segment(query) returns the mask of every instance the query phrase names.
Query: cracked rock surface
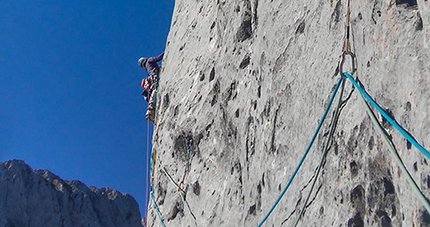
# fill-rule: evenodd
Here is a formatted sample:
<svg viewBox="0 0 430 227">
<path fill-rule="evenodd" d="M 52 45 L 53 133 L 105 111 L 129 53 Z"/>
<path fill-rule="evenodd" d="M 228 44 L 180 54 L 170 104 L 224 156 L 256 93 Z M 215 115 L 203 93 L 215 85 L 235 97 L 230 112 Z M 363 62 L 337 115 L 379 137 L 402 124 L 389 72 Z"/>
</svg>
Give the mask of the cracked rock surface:
<svg viewBox="0 0 430 227">
<path fill-rule="evenodd" d="M 345 28 L 346 0 L 291 1 L 279 0 L 177 0 L 162 67 L 154 142 L 157 152 L 154 185 L 154 194 L 166 226 L 256 226 L 272 206 L 286 185 L 310 141 L 330 98 L 332 90 L 340 76 L 335 73 L 345 40 Z M 344 102 L 326 160 L 299 226 L 430 226 L 430 216 L 418 199 L 371 122 L 356 91 L 347 80 L 343 96 Z M 351 2 L 350 49 L 356 56 L 356 74 L 368 93 L 425 148 L 430 149 L 430 0 L 364 0 Z M 332 108 L 306 160 L 283 198 L 263 226 L 293 226 L 307 194 L 322 154 L 334 108 Z M 430 199 L 430 161 L 398 133 L 380 114 L 376 114 L 408 170 L 425 196 Z M 155 211 L 151 204 L 148 213 L 148 226 L 161 226 Z M 164 173 L 169 173 L 185 192 L 179 192 L 177 187 Z M 352 71 L 351 60 L 347 58 L 342 70 Z M 189 207 L 182 201 L 179 193 L 183 194 Z"/>
<path fill-rule="evenodd" d="M 70 181 L 63 180 L 54 174 L 47 170 L 33 170 L 22 161 L 13 160 L 0 163 L 0 227 L 42 227 L 40 226 L 59 227 L 115 227 L 119 226 L 130 227 L 141 227 L 141 217 L 137 202 L 131 196 L 109 188 L 102 188 L 88 187 L 81 182 L 76 180 Z"/>
</svg>

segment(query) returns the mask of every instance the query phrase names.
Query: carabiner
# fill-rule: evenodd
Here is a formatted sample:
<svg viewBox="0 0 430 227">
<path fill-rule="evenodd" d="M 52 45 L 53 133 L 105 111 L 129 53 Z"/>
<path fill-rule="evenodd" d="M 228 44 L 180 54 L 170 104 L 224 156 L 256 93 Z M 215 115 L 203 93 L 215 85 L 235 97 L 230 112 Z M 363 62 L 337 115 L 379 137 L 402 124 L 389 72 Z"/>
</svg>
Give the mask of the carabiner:
<svg viewBox="0 0 430 227">
<path fill-rule="evenodd" d="M 344 51 L 341 56 L 340 58 L 338 67 L 340 76 L 343 76 L 343 65 L 345 61 L 346 56 L 349 55 L 351 59 L 352 71 L 351 70 L 350 74 L 353 75 L 357 69 L 356 66 L 356 59 L 355 54 L 350 51 Z"/>
<path fill-rule="evenodd" d="M 184 183 L 185 182 L 181 181 L 178 186 L 178 191 L 180 191 L 185 192 L 185 188 Z"/>
<path fill-rule="evenodd" d="M 193 143 L 193 139 L 192 136 L 189 136 L 187 139 L 187 149 L 191 150 L 192 148 Z"/>
</svg>

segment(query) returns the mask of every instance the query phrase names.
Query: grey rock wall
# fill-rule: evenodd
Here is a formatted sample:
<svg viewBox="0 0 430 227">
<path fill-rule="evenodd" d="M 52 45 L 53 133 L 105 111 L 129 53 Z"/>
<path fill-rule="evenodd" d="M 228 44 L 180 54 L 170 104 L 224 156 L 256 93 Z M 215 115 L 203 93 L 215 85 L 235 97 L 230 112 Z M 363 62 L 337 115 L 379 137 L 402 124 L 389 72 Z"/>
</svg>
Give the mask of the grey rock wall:
<svg viewBox="0 0 430 227">
<path fill-rule="evenodd" d="M 80 181 L 65 181 L 47 170 L 33 170 L 22 161 L 14 160 L 0 163 L 0 227 L 76 227 L 135 227 L 142 226 L 139 208 L 137 203 L 130 195 L 121 193 L 115 190 L 108 188 L 100 188 L 88 187 Z"/>
<path fill-rule="evenodd" d="M 343 47 L 345 35 L 346 0 L 301 1 L 269 0 L 177 0 L 168 39 L 161 77 L 154 142 L 158 153 L 154 181 L 155 197 L 166 226 L 255 226 L 261 221 L 283 189 L 307 147 L 328 102 L 339 75 L 334 75 Z M 415 195 L 367 116 L 356 90 L 347 81 L 343 98 L 347 100 L 342 108 L 330 151 L 306 211 L 298 226 L 430 226 L 430 217 Z M 351 29 L 350 48 L 356 54 L 357 70 L 356 75 L 370 95 L 425 147 L 430 149 L 430 1 L 380 0 L 351 1 Z M 309 189 L 309 184 L 319 163 L 332 115 L 331 111 L 311 151 L 289 189 L 264 226 L 292 226 Z M 409 143 L 377 114 L 407 168 L 426 197 L 430 198 L 430 161 Z M 177 188 L 164 173 L 164 168 L 178 184 L 184 179 L 185 197 L 195 218 L 182 200 Z M 152 204 L 148 213 L 148 226 L 161 226 Z M 344 67 L 345 72 L 352 70 L 348 59 Z M 193 139 L 192 146 L 188 149 L 188 137 Z M 185 171 L 189 159 L 190 171 Z"/>
</svg>

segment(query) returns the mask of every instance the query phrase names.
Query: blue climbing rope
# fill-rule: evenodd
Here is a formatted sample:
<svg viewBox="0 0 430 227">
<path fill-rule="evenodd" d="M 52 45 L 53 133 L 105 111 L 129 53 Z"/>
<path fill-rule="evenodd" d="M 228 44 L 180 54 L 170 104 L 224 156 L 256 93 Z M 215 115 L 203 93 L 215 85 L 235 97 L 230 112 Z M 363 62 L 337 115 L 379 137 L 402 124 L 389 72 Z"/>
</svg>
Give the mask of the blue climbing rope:
<svg viewBox="0 0 430 227">
<path fill-rule="evenodd" d="M 173 179 L 171 175 L 167 172 L 166 168 L 164 168 L 162 169 L 165 174 L 172 183 L 177 187 L 180 194 L 180 196 L 182 200 L 183 204 L 187 205 L 188 209 L 190 213 L 196 222 L 196 218 L 194 214 L 191 209 L 190 205 L 189 204 L 184 197 L 185 194 L 186 196 L 186 193 Z"/>
<path fill-rule="evenodd" d="M 154 189 L 152 183 L 151 185 L 151 199 L 152 197 L 154 207 L 156 211 L 158 217 L 162 226 L 165 227 L 165 225 L 163 219 L 161 215 L 161 213 L 157 205 L 154 194 Z"/>
<path fill-rule="evenodd" d="M 430 159 L 430 153 L 422 146 L 407 132 L 393 119 L 373 100 L 370 96 L 353 78 L 348 72 L 344 72 L 343 75 L 347 77 L 362 95 L 369 101 L 372 106 L 376 108 L 381 115 L 392 125 L 412 144 L 421 152 L 428 158 Z"/>
<path fill-rule="evenodd" d="M 187 171 L 190 171 L 190 155 L 192 148 L 192 141 L 193 143 L 192 139 L 190 139 L 188 140 L 187 153 L 187 161 L 186 165 Z"/>
<path fill-rule="evenodd" d="M 152 201 L 158 217 L 162 226 L 165 227 L 165 225 L 162 218 L 161 213 L 156 202 L 155 196 L 154 195 L 153 178 L 154 175 L 153 174 L 155 162 L 155 160 L 153 159 L 157 158 L 153 156 L 155 152 L 156 155 L 156 151 L 155 147 L 152 151 L 153 153 L 151 154 L 150 163 L 151 161 L 150 168 L 151 181 L 150 184 L 150 193 Z"/>
<path fill-rule="evenodd" d="M 337 84 L 336 85 L 328 104 L 319 124 L 318 125 L 316 130 L 312 138 L 310 143 L 307 148 L 298 165 L 289 180 L 287 184 L 269 211 L 258 225 L 258 227 L 261 227 L 271 214 L 286 192 L 295 177 L 297 173 L 304 161 L 313 144 L 326 117 L 332 104 L 334 99 L 344 77 L 340 77 Z"/>
<path fill-rule="evenodd" d="M 394 159 L 404 174 L 406 179 L 410 185 L 413 191 L 429 213 L 430 213 L 430 203 L 421 191 L 413 178 L 410 174 L 393 145 L 388 138 L 387 135 L 386 131 L 385 131 L 377 120 L 373 112 L 370 108 L 368 104 L 366 102 L 363 96 L 360 93 L 359 97 L 366 109 L 368 115 L 375 127 L 378 132 L 380 133 L 381 137 L 389 150 Z"/>
<path fill-rule="evenodd" d="M 156 150 L 154 146 L 150 157 L 150 178 L 151 176 L 150 185 L 150 191 L 151 199 L 153 202 L 154 207 L 156 211 L 158 217 L 162 226 L 165 227 L 165 225 L 156 201 L 154 194 L 153 180 L 154 180 L 154 172 L 155 167 L 154 167 L 156 159 Z"/>
<path fill-rule="evenodd" d="M 329 133 L 324 145 L 323 152 L 320 163 L 317 168 L 317 170 L 312 181 L 312 184 L 310 188 L 307 196 L 303 203 L 298 216 L 295 222 L 294 227 L 296 227 L 303 216 L 308 205 L 308 202 L 315 186 L 317 180 L 325 162 L 329 149 L 330 143 L 332 140 L 333 135 L 335 131 L 340 113 L 341 106 L 343 101 L 342 100 L 343 90 L 344 92 L 345 81 L 343 81 L 341 87 L 340 98 L 339 96 L 338 104 L 334 112 L 331 124 L 330 123 L 330 128 Z"/>
</svg>

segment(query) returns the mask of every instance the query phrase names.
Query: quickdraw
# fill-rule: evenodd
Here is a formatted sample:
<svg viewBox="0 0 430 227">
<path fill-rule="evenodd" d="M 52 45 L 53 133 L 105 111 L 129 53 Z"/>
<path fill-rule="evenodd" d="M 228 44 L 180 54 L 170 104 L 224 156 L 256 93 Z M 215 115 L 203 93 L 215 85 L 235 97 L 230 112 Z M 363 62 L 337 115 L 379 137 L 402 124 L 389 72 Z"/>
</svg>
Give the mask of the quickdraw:
<svg viewBox="0 0 430 227">
<path fill-rule="evenodd" d="M 179 184 L 178 192 L 180 190 L 185 191 L 185 184 L 184 186 L 185 177 L 190 170 L 190 155 L 192 148 L 193 141 L 192 137 L 189 137 L 187 140 L 187 153 L 186 162 L 186 166 L 184 170 L 184 174 L 180 183 Z"/>
</svg>

